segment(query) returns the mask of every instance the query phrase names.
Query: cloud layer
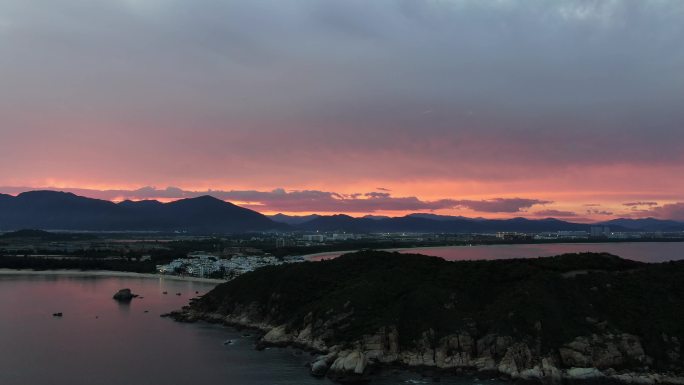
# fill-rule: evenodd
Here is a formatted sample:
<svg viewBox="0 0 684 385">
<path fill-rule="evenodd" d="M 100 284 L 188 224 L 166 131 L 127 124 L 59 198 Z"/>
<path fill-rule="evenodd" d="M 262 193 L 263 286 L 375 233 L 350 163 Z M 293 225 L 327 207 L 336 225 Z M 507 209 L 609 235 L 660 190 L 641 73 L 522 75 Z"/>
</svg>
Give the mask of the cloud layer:
<svg viewBox="0 0 684 385">
<path fill-rule="evenodd" d="M 511 198 L 500 198 L 476 201 L 470 200 L 443 199 L 433 201 L 421 200 L 415 197 L 395 197 L 386 192 L 376 192 L 345 194 L 313 190 L 291 191 L 277 189 L 270 191 L 240 190 L 223 191 L 219 190 L 189 191 L 174 187 L 159 189 L 152 187 L 145 187 L 135 190 L 99 190 L 72 188 L 60 189 L 80 195 L 102 199 L 118 201 L 123 200 L 174 200 L 209 195 L 263 212 L 287 212 L 354 213 L 434 211 L 446 209 L 463 208 L 482 213 L 521 213 L 534 206 L 553 203 L 535 199 Z M 17 194 L 27 190 L 27 188 L 0 187 L 0 191 Z"/>
<path fill-rule="evenodd" d="M 552 209 L 585 213 L 579 206 L 591 197 L 614 205 L 610 210 L 593 210 L 588 215 L 601 215 L 626 202 L 651 201 L 670 203 L 683 200 L 684 179 L 672 177 L 684 173 L 684 78 L 681 70 L 684 66 L 684 2 L 676 0 L 648 1 L 589 0 L 525 1 L 501 0 L 89 0 L 7 0 L 0 2 L 0 184 L 18 186 L 76 186 L 107 190 L 115 186 L 175 185 L 188 190 L 235 190 L 233 199 L 261 202 L 276 196 L 284 207 L 300 207 L 301 202 L 340 201 L 331 191 L 347 194 L 382 186 L 395 194 L 351 198 L 354 209 L 393 208 L 514 213 L 551 200 L 564 206 Z M 288 192 L 278 196 L 277 186 L 284 186 Z M 514 201 L 516 195 L 536 199 Z"/>
<path fill-rule="evenodd" d="M 638 217 L 653 217 L 661 219 L 671 219 L 675 220 L 684 221 L 684 202 L 678 202 L 674 203 L 666 204 L 660 207 L 654 207 L 647 210 L 644 210 L 637 214 Z"/>
<path fill-rule="evenodd" d="M 281 188 L 268 191 L 248 190 L 186 190 L 176 187 L 159 188 L 149 186 L 130 190 L 123 189 L 105 190 L 78 188 L 58 188 L 48 187 L 43 189 L 72 192 L 78 195 L 113 201 L 132 200 L 150 200 L 171 201 L 208 195 L 268 214 L 280 212 L 295 214 L 300 213 L 318 213 L 323 214 L 346 213 L 359 215 L 377 213 L 389 215 L 403 215 L 408 213 L 425 212 L 466 211 L 470 216 L 500 217 L 521 216 L 531 218 L 556 218 L 581 222 L 589 222 L 608 219 L 612 217 L 641 218 L 649 217 L 684 221 L 684 202 L 676 202 L 661 204 L 649 201 L 627 202 L 620 204 L 627 209 L 612 211 L 602 208 L 602 204 L 592 203 L 580 205 L 577 211 L 551 208 L 558 202 L 529 198 L 495 198 L 483 200 L 456 199 L 448 198 L 433 200 L 426 200 L 411 196 L 406 197 L 396 196 L 383 187 L 371 192 L 350 194 L 316 190 L 288 190 Z M 18 187 L 0 186 L 0 193 L 15 195 L 33 189 L 28 187 Z"/>
</svg>

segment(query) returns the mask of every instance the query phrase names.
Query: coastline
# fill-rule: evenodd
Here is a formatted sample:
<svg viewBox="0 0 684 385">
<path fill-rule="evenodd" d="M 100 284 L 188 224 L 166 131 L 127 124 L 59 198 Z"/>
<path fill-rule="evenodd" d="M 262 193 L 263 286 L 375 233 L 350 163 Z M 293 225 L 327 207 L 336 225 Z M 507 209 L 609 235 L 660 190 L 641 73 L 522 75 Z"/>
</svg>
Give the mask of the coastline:
<svg viewBox="0 0 684 385">
<path fill-rule="evenodd" d="M 538 261 L 519 260 L 448 263 L 434 259 L 371 251 L 323 263 L 258 271 L 237 285 L 230 284 L 167 316 L 181 322 L 199 321 L 260 329 L 257 347 L 292 346 L 315 352 L 309 366 L 310 374 L 341 382 L 372 380 L 378 368 L 403 368 L 436 373 L 472 373 L 530 383 L 549 384 L 577 383 L 666 384 L 684 384 L 679 353 L 678 297 L 664 299 L 649 293 L 680 292 L 683 261 L 672 265 L 644 264 L 602 254 L 565 255 Z M 597 267 L 601 272 L 564 278 L 562 272 L 583 271 Z M 491 282 L 494 287 L 484 293 L 478 282 Z M 649 296 L 631 295 L 635 285 Z M 643 333 L 644 328 L 658 328 L 656 334 Z M 314 286 L 305 281 L 312 275 L 318 280 Z M 659 319 L 675 320 L 660 326 Z M 478 298 L 469 303 L 461 298 Z M 406 287 L 415 288 L 407 294 Z"/>
<path fill-rule="evenodd" d="M 423 373 L 424 377 L 432 377 L 433 381 L 443 376 L 455 376 L 494 380 L 518 384 L 558 385 L 564 384 L 667 385 L 684 385 L 684 377 L 670 372 L 647 372 L 632 370 L 599 369 L 593 366 L 561 368 L 551 357 L 535 357 L 537 361 L 531 368 L 518 367 L 518 363 L 532 360 L 529 349 L 524 343 L 516 343 L 506 348 L 506 353 L 497 360 L 487 355 L 457 362 L 424 362 L 425 348 L 413 351 L 387 351 L 386 347 L 378 348 L 385 341 L 397 339 L 396 331 L 383 331 L 374 335 L 365 335 L 363 339 L 346 344 L 329 346 L 320 338 L 311 334 L 314 329 L 311 325 L 287 332 L 287 325 L 276 326 L 266 322 L 253 320 L 248 313 L 232 314 L 207 313 L 185 309 L 161 315 L 182 323 L 194 323 L 199 321 L 226 326 L 239 330 L 246 329 L 254 331 L 257 335 L 256 349 L 260 350 L 268 347 L 295 348 L 310 352 L 313 357 L 307 366 L 310 374 L 319 378 L 326 377 L 336 383 L 369 383 L 384 370 Z M 443 352 L 438 352 L 441 346 L 433 349 L 433 357 L 445 358 Z M 462 334 L 445 338 L 463 338 Z"/>
<path fill-rule="evenodd" d="M 166 279 L 170 280 L 191 282 L 212 283 L 220 284 L 227 281 L 217 279 L 193 277 L 185 277 L 169 275 L 163 275 L 144 273 L 98 270 L 89 271 L 73 270 L 31 270 L 23 269 L 19 270 L 2 268 L 0 271 L 0 276 L 18 276 L 25 275 L 36 276 L 40 275 L 49 276 L 71 276 L 86 277 L 90 276 L 101 277 L 143 278 L 150 279 Z"/>
<path fill-rule="evenodd" d="M 491 249 L 521 246 L 585 246 L 606 245 L 610 246 L 619 245 L 626 245 L 663 244 L 680 243 L 680 241 L 663 242 L 661 241 L 642 241 L 627 240 L 623 241 L 603 242 L 560 242 L 526 243 L 487 244 L 463 245 L 418 246 L 414 247 L 403 247 L 393 248 L 371 249 L 376 251 L 397 252 L 404 253 L 419 250 L 424 250 L 455 249 L 460 248 L 464 249 L 479 248 L 493 248 Z M 303 260 L 316 262 L 322 259 L 313 259 L 329 256 L 324 259 L 333 259 L 345 254 L 363 251 L 365 249 L 356 249 L 354 250 L 344 250 L 330 251 L 300 255 Z M 575 251 L 561 251 L 557 254 L 572 253 Z M 640 259 L 628 256 L 624 258 L 630 259 L 639 260 Z M 430 256 L 426 251 L 421 253 Z M 525 258 L 523 257 L 512 257 L 515 258 Z M 677 260 L 676 257 L 670 260 Z M 590 249 L 586 251 L 592 252 Z"/>
<path fill-rule="evenodd" d="M 454 248 L 460 248 L 477 247 L 484 246 L 488 247 L 495 246 L 510 246 L 513 244 L 494 244 L 490 245 L 453 245 L 431 246 L 404 247 L 398 248 L 394 248 L 372 249 L 378 251 L 397 252 L 401 252 L 415 250 L 431 249 Z M 331 255 L 339 253 L 341 255 L 349 253 L 354 253 L 359 252 L 365 249 L 356 249 L 354 250 L 350 250 L 334 251 L 315 253 L 311 254 L 307 254 L 300 256 L 307 261 L 312 261 L 311 258 L 322 257 L 327 255 Z M 565 243 L 556 243 L 559 244 L 567 244 Z"/>
</svg>

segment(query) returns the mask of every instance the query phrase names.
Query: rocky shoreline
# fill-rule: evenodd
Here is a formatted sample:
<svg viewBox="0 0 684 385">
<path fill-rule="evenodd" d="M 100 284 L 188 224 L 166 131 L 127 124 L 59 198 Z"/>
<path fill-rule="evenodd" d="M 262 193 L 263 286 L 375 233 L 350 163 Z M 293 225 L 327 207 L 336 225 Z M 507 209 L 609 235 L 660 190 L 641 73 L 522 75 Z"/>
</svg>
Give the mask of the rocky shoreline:
<svg viewBox="0 0 684 385">
<path fill-rule="evenodd" d="M 330 333 L 325 329 L 338 321 L 310 323 L 295 331 L 284 325 L 273 325 L 253 319 L 249 308 L 228 315 L 200 312 L 186 306 L 183 310 L 163 315 L 179 322 L 193 322 L 202 321 L 240 328 L 247 328 L 259 331 L 257 348 L 276 346 L 283 347 L 290 346 L 310 351 L 314 357 L 308 366 L 312 376 L 327 377 L 334 381 L 342 383 L 355 383 L 371 381 L 376 371 L 385 368 L 403 369 L 431 373 L 433 377 L 439 378 L 440 374 L 466 374 L 482 378 L 496 378 L 523 383 L 556 384 L 592 383 L 609 384 L 657 384 L 684 385 L 684 376 L 676 373 L 657 373 L 649 370 L 650 357 L 645 354 L 638 337 L 625 333 L 617 335 L 610 333 L 588 337 L 579 337 L 560 348 L 556 355 L 536 356 L 532 341 L 517 341 L 510 336 L 488 335 L 475 339 L 466 331 L 436 339 L 426 332 L 413 350 L 401 350 L 396 328 L 385 328 L 372 335 L 365 335 L 361 339 L 332 346 L 325 345 L 324 338 Z M 641 363 L 640 371 L 619 369 Z"/>
<path fill-rule="evenodd" d="M 258 346 L 296 346 L 315 352 L 309 367 L 313 375 L 324 376 L 339 382 L 361 382 L 371 380 L 381 368 L 393 367 L 446 374 L 465 373 L 524 382 L 548 384 L 579 383 L 673 384 L 684 385 L 684 357 L 681 344 L 684 334 L 684 262 L 645 264 L 606 254 L 574 254 L 534 259 L 450 262 L 427 256 L 371 251 L 343 255 L 333 260 L 260 269 L 218 286 L 170 317 L 182 322 L 205 321 L 261 330 Z"/>
</svg>

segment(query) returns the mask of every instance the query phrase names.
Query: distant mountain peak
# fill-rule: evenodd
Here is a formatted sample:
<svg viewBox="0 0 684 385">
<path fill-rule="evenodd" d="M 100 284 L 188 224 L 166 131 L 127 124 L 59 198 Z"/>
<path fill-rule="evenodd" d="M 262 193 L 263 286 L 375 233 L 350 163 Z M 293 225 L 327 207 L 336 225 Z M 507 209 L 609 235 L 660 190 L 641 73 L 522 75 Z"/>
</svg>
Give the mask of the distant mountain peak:
<svg viewBox="0 0 684 385">
<path fill-rule="evenodd" d="M 173 231 L 180 230 L 194 232 L 240 232 L 282 229 L 285 225 L 274 222 L 260 213 L 233 204 L 211 196 L 184 199 L 168 203 L 149 200 L 136 202 L 129 200 L 118 203 L 104 200 L 82 197 L 72 193 L 44 190 L 21 193 L 16 199 L 1 199 L 0 229 L 11 230 L 26 228 L 46 230 L 127 231 Z"/>
<path fill-rule="evenodd" d="M 367 217 L 355 218 L 340 214 L 320 217 L 296 226 L 301 230 L 316 231 L 379 232 L 447 233 L 489 233 L 505 231 L 525 232 L 529 233 L 551 231 L 588 231 L 590 226 L 586 224 L 575 223 L 558 220 L 533 220 L 520 217 L 509 219 L 492 219 L 455 217 L 418 213 L 414 215 L 410 214 L 402 217 L 395 217 L 372 219 Z"/>
<path fill-rule="evenodd" d="M 650 231 L 684 231 L 684 222 L 677 221 L 673 220 L 659 219 L 651 217 L 645 218 L 619 218 L 598 223 L 595 225 L 608 226 L 619 226 L 633 230 Z"/>
<path fill-rule="evenodd" d="M 320 215 L 316 214 L 305 215 L 301 216 L 294 216 L 288 215 L 281 213 L 276 214 L 268 216 L 271 220 L 277 221 L 275 222 L 291 225 L 299 225 L 304 223 L 315 219 L 320 217 Z"/>
<path fill-rule="evenodd" d="M 163 203 L 156 200 L 140 200 L 136 201 L 130 200 L 126 200 L 119 202 L 118 205 L 124 207 L 156 207 L 161 206 L 164 204 Z"/>
<path fill-rule="evenodd" d="M 209 195 L 202 195 L 202 196 L 186 198 L 181 199 L 165 204 L 168 205 L 184 205 L 210 207 L 236 207 L 243 208 L 232 203 Z"/>
<path fill-rule="evenodd" d="M 335 214 L 330 217 L 337 218 L 354 219 L 356 219 L 355 218 L 349 215 L 345 214 Z"/>
<path fill-rule="evenodd" d="M 461 216 L 457 216 L 443 215 L 431 213 L 413 213 L 408 215 L 405 217 L 418 218 L 429 219 L 442 221 L 455 220 L 471 220 L 471 218 Z"/>
<path fill-rule="evenodd" d="M 375 215 L 369 215 L 371 214 L 363 216 L 363 218 L 375 220 L 383 220 L 391 218 L 392 217 L 387 216 Z"/>
<path fill-rule="evenodd" d="M 17 195 L 18 198 L 35 197 L 39 196 L 42 197 L 79 197 L 75 194 L 70 192 L 59 191 L 53 190 L 35 190 L 31 191 L 23 192 Z M 86 199 L 90 199 L 92 198 L 80 197 Z"/>
<path fill-rule="evenodd" d="M 218 201 L 225 202 L 225 201 L 210 195 L 202 195 L 192 198 L 188 198 L 186 199 L 193 200 L 203 200 Z"/>
</svg>

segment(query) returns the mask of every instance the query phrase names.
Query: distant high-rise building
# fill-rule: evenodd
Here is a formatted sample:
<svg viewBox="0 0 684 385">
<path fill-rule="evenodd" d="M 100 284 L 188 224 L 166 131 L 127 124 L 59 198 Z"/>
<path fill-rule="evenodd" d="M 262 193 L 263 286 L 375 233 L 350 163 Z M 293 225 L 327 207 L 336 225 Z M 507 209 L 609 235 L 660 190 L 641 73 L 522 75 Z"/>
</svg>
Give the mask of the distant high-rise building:
<svg viewBox="0 0 684 385">
<path fill-rule="evenodd" d="M 587 239 L 589 235 L 586 231 L 558 231 L 557 233 L 557 237 L 559 238 L 572 239 Z"/>
<path fill-rule="evenodd" d="M 610 228 L 606 226 L 592 226 L 590 230 L 590 236 L 598 238 L 603 237 L 609 237 L 610 235 Z"/>
<path fill-rule="evenodd" d="M 304 234 L 301 238 L 305 241 L 318 242 L 324 242 L 325 238 L 325 236 L 321 234 Z"/>
</svg>

